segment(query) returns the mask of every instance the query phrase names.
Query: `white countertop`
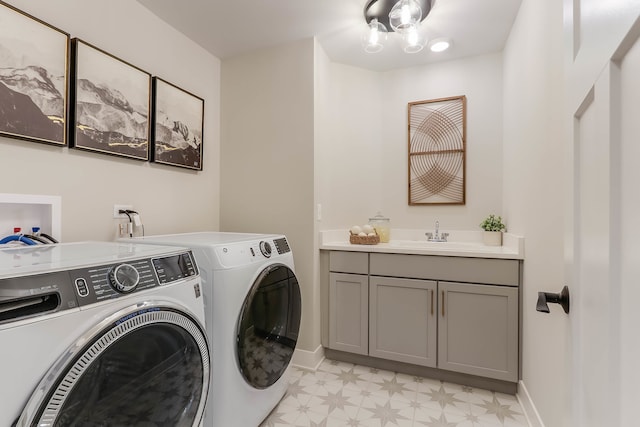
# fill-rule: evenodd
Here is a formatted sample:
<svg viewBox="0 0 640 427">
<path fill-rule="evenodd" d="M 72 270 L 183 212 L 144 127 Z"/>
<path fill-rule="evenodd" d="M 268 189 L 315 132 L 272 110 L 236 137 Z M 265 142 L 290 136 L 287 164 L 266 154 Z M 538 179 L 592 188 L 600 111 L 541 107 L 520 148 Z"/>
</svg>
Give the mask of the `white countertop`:
<svg viewBox="0 0 640 427">
<path fill-rule="evenodd" d="M 349 232 L 347 229 L 327 230 L 320 232 L 320 250 L 332 250 L 362 252 L 391 253 L 482 258 L 517 259 L 524 260 L 524 237 L 503 232 L 503 246 L 485 246 L 482 241 L 482 231 L 469 231 L 443 230 L 449 233 L 448 242 L 428 242 L 425 236 L 425 230 L 399 229 L 392 229 L 390 235 L 390 243 L 379 243 L 375 245 L 350 244 L 349 239 Z"/>
</svg>

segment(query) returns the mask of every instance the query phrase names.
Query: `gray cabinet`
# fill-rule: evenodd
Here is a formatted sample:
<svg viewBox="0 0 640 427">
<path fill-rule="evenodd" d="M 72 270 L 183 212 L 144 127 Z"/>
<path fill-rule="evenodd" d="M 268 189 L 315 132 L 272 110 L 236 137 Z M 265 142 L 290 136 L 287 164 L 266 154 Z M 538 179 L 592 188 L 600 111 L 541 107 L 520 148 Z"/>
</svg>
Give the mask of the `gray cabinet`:
<svg viewBox="0 0 640 427">
<path fill-rule="evenodd" d="M 329 347 L 338 350 L 367 355 L 368 349 L 368 275 L 330 273 L 329 290 Z"/>
<path fill-rule="evenodd" d="M 439 311 L 438 352 L 438 368 L 502 380 L 516 382 L 518 378 L 518 289 L 513 287 L 469 284 L 462 283 L 438 282 Z"/>
<path fill-rule="evenodd" d="M 334 251 L 329 253 L 329 348 L 342 351 L 421 366 L 515 383 L 518 379 L 519 347 L 519 298 L 520 262 L 516 260 L 470 258 Z"/>
<path fill-rule="evenodd" d="M 376 357 L 432 367 L 436 367 L 437 345 L 437 285 L 435 281 L 389 278 L 385 277 L 371 276 L 369 286 L 369 355 Z"/>
</svg>

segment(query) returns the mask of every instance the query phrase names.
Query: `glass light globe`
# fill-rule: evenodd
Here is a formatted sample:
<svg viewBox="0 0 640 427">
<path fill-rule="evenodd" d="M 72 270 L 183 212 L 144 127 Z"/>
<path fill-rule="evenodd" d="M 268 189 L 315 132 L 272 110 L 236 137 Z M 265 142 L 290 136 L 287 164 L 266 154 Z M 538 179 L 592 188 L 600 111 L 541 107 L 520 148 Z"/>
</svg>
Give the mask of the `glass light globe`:
<svg viewBox="0 0 640 427">
<path fill-rule="evenodd" d="M 375 18 L 370 21 L 362 35 L 362 42 L 365 52 L 370 53 L 376 53 L 382 50 L 388 34 L 386 27 Z"/>
<path fill-rule="evenodd" d="M 425 41 L 421 35 L 419 31 L 417 26 L 413 26 L 407 30 L 403 34 L 403 49 L 405 53 L 416 53 L 421 51 L 425 45 Z"/>
<path fill-rule="evenodd" d="M 414 0 L 399 0 L 393 7 L 389 13 L 389 22 L 391 27 L 395 32 L 402 33 L 409 31 L 411 27 L 416 25 L 422 20 L 422 10 L 418 2 Z"/>
</svg>

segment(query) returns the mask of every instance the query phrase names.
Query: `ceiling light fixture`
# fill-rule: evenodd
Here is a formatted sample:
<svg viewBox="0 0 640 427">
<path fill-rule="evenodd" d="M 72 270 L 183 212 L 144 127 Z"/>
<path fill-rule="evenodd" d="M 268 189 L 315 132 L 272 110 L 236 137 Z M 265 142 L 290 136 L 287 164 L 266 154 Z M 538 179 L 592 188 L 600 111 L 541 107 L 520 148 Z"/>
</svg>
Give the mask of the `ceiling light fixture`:
<svg viewBox="0 0 640 427">
<path fill-rule="evenodd" d="M 393 31 L 401 35 L 403 40 L 403 48 L 406 53 L 415 53 L 421 51 L 425 43 L 424 37 L 420 34 L 420 24 L 430 12 L 432 5 L 432 0 L 370 0 L 365 4 L 364 13 L 367 26 L 362 37 L 364 50 L 369 53 L 373 53 L 381 51 L 386 40 L 388 31 Z"/>
<path fill-rule="evenodd" d="M 450 39 L 446 38 L 439 38 L 432 40 L 429 44 L 429 49 L 433 52 L 442 52 L 450 48 L 452 43 Z"/>
</svg>

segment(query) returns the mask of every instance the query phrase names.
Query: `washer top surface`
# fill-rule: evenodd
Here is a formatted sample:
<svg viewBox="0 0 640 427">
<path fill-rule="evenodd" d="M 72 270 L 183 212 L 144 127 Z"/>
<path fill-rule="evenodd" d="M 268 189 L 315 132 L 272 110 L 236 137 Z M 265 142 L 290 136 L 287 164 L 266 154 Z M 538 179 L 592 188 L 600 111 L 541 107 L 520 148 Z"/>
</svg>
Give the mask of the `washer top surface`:
<svg viewBox="0 0 640 427">
<path fill-rule="evenodd" d="M 142 237 L 138 237 L 134 239 L 144 242 L 164 243 L 174 245 L 183 245 L 187 247 L 209 247 L 233 243 L 248 242 L 258 241 L 263 239 L 279 237 L 280 235 L 272 234 L 239 233 L 227 232 L 195 232 L 191 233 L 171 234 Z"/>
<path fill-rule="evenodd" d="M 218 232 L 196 232 L 188 233 L 137 237 L 130 241 L 155 245 L 174 245 L 193 249 L 198 265 L 201 269 L 222 270 L 252 265 L 258 262 L 263 262 L 269 260 L 283 262 L 293 265 L 293 258 L 286 236 L 279 234 L 265 234 Z"/>
<path fill-rule="evenodd" d="M 75 243 L 66 243 L 20 247 L 13 246 L 4 248 L 0 246 L 0 278 L 13 277 L 21 275 L 35 274 L 43 272 L 66 270 L 98 264 L 103 264 L 117 262 L 125 262 L 130 259 L 160 256 L 189 249 L 167 246 L 157 246 L 120 242 L 79 242 Z"/>
</svg>

